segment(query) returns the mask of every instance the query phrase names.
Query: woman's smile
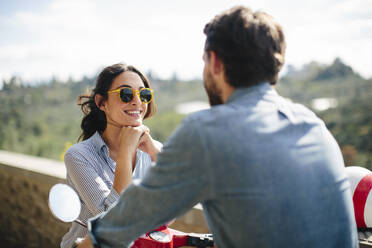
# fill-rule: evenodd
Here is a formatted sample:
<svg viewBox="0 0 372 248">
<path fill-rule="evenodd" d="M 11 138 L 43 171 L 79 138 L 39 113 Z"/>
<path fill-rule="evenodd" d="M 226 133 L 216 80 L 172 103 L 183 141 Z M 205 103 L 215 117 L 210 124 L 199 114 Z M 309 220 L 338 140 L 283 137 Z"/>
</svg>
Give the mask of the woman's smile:
<svg viewBox="0 0 372 248">
<path fill-rule="evenodd" d="M 127 115 L 128 115 L 134 118 L 139 119 L 137 118 L 142 118 L 142 112 L 144 111 L 140 110 L 124 110 L 123 112 Z"/>
</svg>

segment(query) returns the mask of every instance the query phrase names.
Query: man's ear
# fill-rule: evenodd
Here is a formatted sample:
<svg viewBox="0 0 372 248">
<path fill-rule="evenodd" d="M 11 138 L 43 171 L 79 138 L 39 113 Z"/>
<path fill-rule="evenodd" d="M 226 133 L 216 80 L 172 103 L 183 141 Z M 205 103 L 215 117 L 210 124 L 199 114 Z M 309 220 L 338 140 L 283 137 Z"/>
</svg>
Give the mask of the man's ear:
<svg viewBox="0 0 372 248">
<path fill-rule="evenodd" d="M 224 73 L 224 66 L 222 61 L 218 55 L 212 50 L 210 51 L 209 52 L 209 58 L 210 66 L 212 74 L 217 75 L 221 74 L 219 73 Z"/>
<path fill-rule="evenodd" d="M 96 94 L 94 99 L 95 101 L 96 106 L 101 110 L 105 112 L 106 108 L 105 107 L 106 101 L 102 95 L 100 94 Z"/>
</svg>

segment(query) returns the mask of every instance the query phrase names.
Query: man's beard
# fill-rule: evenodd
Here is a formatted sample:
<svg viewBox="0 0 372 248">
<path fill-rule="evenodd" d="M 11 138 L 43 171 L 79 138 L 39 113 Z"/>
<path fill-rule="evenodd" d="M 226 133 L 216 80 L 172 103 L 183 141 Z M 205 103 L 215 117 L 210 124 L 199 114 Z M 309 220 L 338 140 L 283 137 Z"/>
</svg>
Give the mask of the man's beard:
<svg viewBox="0 0 372 248">
<path fill-rule="evenodd" d="M 213 106 L 223 104 L 222 98 L 221 96 L 221 92 L 218 88 L 217 90 L 216 84 L 212 78 L 209 72 L 208 72 L 204 79 L 204 87 L 208 96 L 210 106 Z"/>
</svg>

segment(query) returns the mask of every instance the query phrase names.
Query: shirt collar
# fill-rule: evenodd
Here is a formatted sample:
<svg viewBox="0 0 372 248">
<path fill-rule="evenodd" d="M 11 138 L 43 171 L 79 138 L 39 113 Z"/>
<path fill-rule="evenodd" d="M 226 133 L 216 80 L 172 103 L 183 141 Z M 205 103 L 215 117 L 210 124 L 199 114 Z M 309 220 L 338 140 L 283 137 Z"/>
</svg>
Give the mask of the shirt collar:
<svg viewBox="0 0 372 248">
<path fill-rule="evenodd" d="M 91 140 L 96 149 L 99 151 L 103 148 L 102 147 L 106 146 L 106 145 L 98 131 L 96 131 L 94 135 L 91 138 Z"/>
<path fill-rule="evenodd" d="M 275 89 L 271 87 L 271 85 L 267 82 L 262 82 L 255 85 L 247 87 L 237 88 L 233 91 L 229 97 L 226 102 L 227 103 L 233 102 L 238 99 L 244 95 L 250 94 L 261 95 L 271 92 L 275 94 Z"/>
</svg>

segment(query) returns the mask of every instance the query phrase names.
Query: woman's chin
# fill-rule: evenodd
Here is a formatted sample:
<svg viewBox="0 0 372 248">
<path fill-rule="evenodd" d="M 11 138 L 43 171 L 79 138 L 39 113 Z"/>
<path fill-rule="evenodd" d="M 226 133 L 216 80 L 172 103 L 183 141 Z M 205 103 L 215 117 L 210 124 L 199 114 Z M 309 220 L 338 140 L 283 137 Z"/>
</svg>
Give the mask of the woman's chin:
<svg viewBox="0 0 372 248">
<path fill-rule="evenodd" d="M 128 123 L 125 125 L 123 126 L 128 126 L 137 127 L 142 125 L 142 120 L 137 120 L 139 121 L 135 121 Z"/>
<path fill-rule="evenodd" d="M 131 117 L 133 118 L 124 118 L 119 121 L 121 122 L 117 122 L 122 126 L 130 126 L 134 127 L 141 126 L 143 124 L 142 119 L 143 118 L 135 118 Z"/>
<path fill-rule="evenodd" d="M 136 124 L 130 125 L 133 127 L 137 127 L 142 125 L 142 123 L 140 124 Z"/>
</svg>

